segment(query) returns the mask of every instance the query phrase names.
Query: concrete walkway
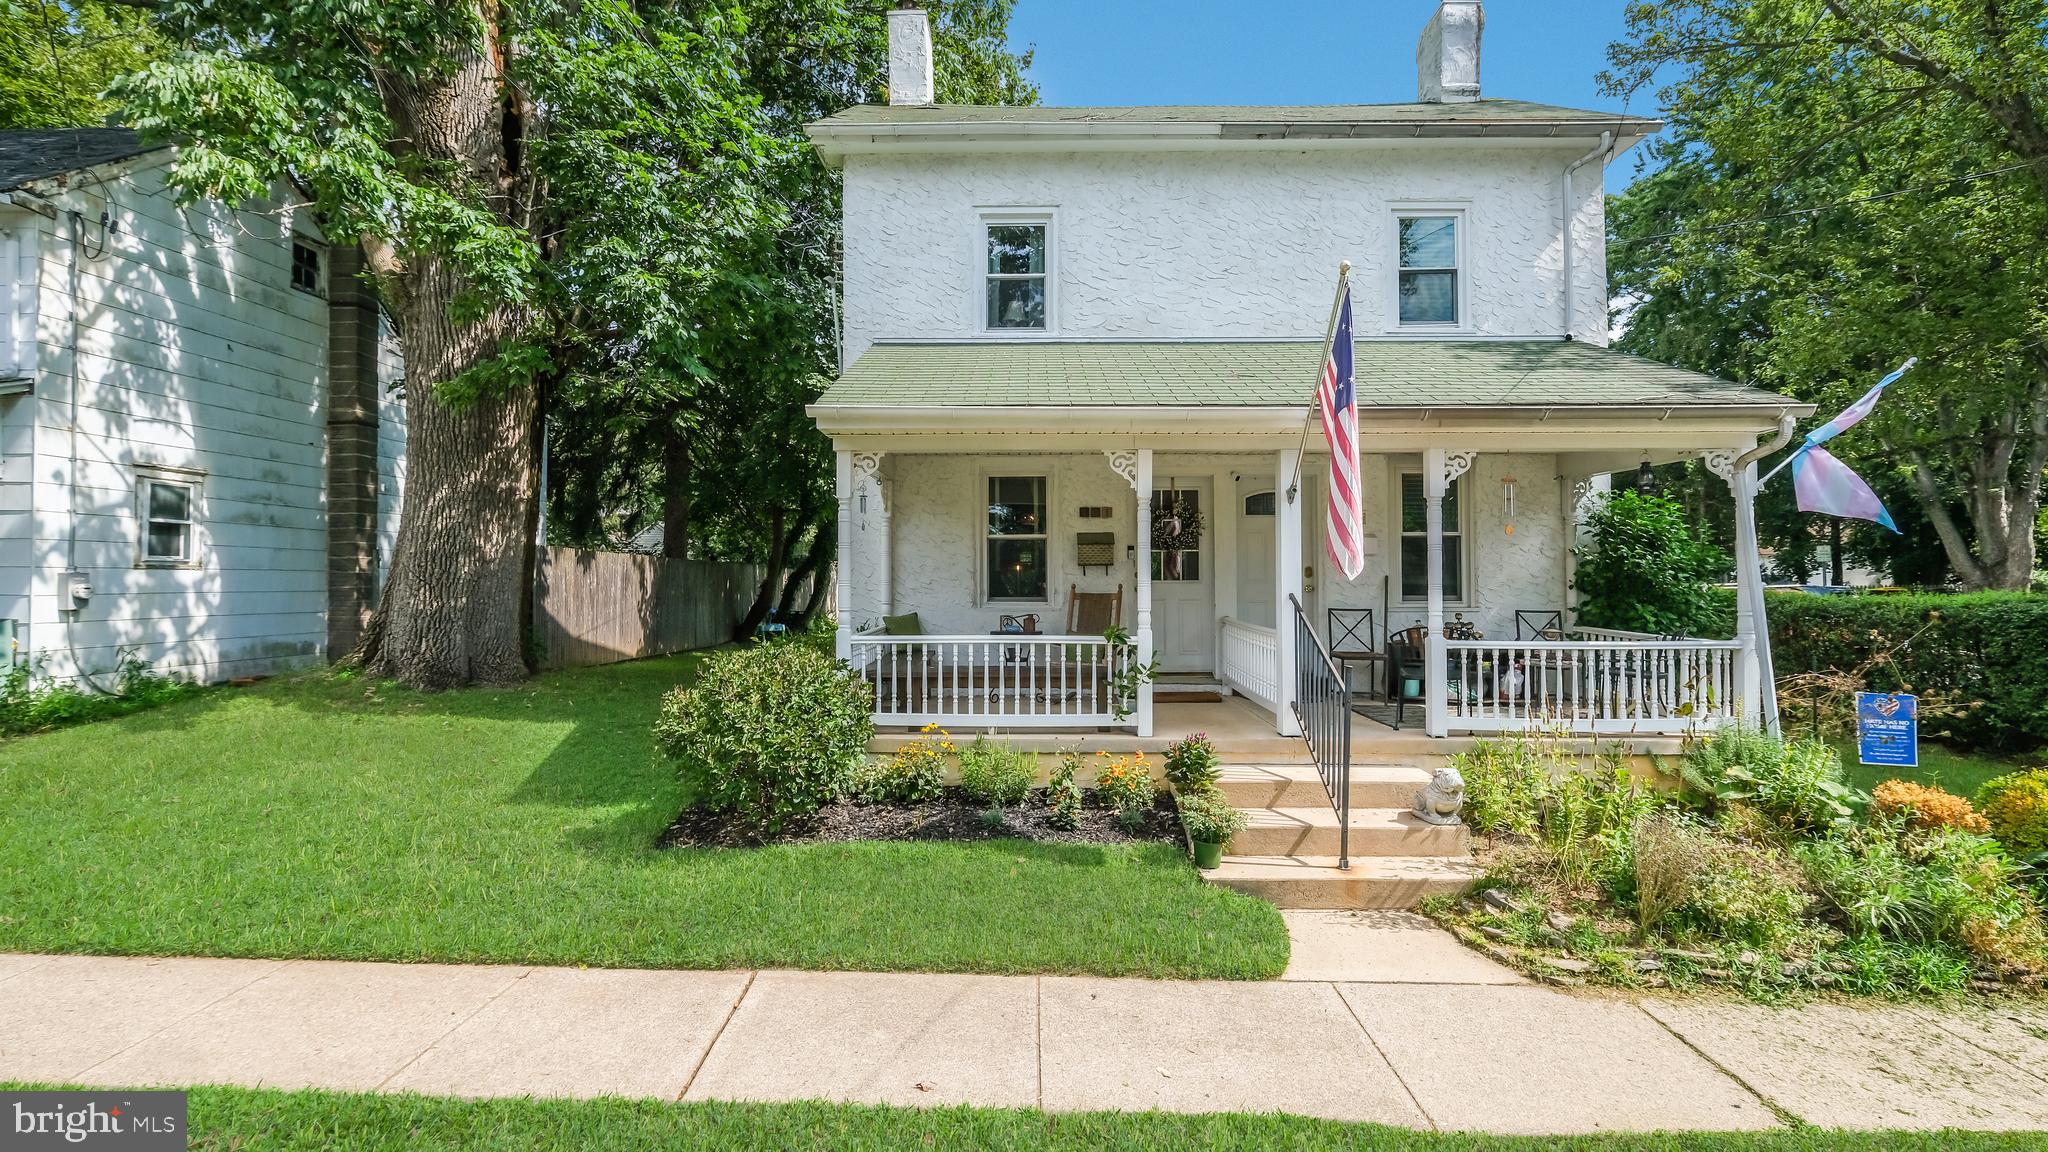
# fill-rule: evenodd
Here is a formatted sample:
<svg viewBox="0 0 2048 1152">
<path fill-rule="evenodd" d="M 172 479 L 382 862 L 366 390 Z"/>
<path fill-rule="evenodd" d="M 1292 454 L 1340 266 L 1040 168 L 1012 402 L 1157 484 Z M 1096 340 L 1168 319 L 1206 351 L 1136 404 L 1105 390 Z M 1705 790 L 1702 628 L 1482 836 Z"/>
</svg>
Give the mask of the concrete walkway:
<svg viewBox="0 0 2048 1152">
<path fill-rule="evenodd" d="M 629 1096 L 692 1100 L 828 1099 L 917 1105 L 959 1103 L 1069 1110 L 1274 1110 L 1427 1128 L 1542 1134 L 1610 1130 L 1771 1128 L 1790 1116 L 1828 1127 L 2048 1129 L 2048 1006 L 1935 1012 L 1915 1007 L 1768 1009 L 1724 1001 L 1574 996 L 1532 985 L 1464 950 L 1417 918 L 1395 913 L 1289 914 L 1298 944 L 1289 980 L 1247 983 L 863 973 L 650 971 L 325 962 L 0 955 L 0 1079 L 127 1087 L 213 1083 L 460 1095 Z"/>
</svg>

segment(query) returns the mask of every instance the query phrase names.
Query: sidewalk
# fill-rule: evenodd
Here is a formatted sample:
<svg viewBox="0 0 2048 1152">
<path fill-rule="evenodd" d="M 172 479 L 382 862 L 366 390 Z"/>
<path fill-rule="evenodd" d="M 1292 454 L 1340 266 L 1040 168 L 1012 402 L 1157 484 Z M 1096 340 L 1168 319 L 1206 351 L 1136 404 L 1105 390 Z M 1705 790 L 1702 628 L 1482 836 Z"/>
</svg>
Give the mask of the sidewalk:
<svg viewBox="0 0 2048 1152">
<path fill-rule="evenodd" d="M 1816 1005 L 1790 1012 L 1713 999 L 1635 1000 L 1568 994 L 1524 983 L 1404 913 L 1289 913 L 1297 962 L 1283 981 L 1244 983 L 867 973 L 654 971 L 0 954 L 0 1079 L 131 1087 L 209 1083 L 459 1095 L 632 1096 L 692 1100 L 822 1099 L 919 1105 L 962 1103 L 1068 1110 L 1284 1111 L 1429 1128 L 1541 1134 L 1612 1130 L 1768 1128 L 1791 1116 L 1824 1127 L 2048 1129 L 2048 1006 L 1955 1009 Z"/>
</svg>

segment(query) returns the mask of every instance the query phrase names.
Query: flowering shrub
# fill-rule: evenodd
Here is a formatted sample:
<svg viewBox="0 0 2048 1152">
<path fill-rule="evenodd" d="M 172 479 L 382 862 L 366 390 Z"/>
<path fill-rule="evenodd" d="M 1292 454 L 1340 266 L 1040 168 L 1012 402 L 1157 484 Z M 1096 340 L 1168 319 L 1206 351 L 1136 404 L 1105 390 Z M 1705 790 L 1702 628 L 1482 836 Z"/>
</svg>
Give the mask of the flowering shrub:
<svg viewBox="0 0 2048 1152">
<path fill-rule="evenodd" d="M 1203 733 L 1194 733 L 1173 743 L 1166 748 L 1164 773 L 1167 781 L 1177 794 L 1190 795 L 1206 793 L 1215 789 L 1218 777 L 1219 759 L 1214 746 Z"/>
<path fill-rule="evenodd" d="M 1152 807 L 1156 796 L 1156 787 L 1145 754 L 1141 751 L 1125 756 L 1111 758 L 1107 752 L 1100 752 L 1095 792 L 1097 801 L 1102 807 L 1113 809 L 1126 825 L 1136 825 Z"/>
<path fill-rule="evenodd" d="M 1190 839 L 1197 843 L 1225 844 L 1234 836 L 1245 829 L 1249 820 L 1245 813 L 1232 806 L 1219 795 L 1204 793 L 1182 795 L 1178 801 L 1180 817 Z"/>
<path fill-rule="evenodd" d="M 2012 856 L 2025 860 L 2048 854 L 2048 768 L 2036 768 L 2003 776 L 1990 781 L 1980 790 L 1979 801 L 1992 833 Z"/>
<path fill-rule="evenodd" d="M 909 806 L 933 802 L 942 797 L 946 756 L 958 750 L 948 733 L 936 725 L 927 725 L 918 735 L 864 773 L 859 790 L 863 798 L 875 802 Z"/>
<path fill-rule="evenodd" d="M 1881 782 L 1872 792 L 1872 811 L 1875 816 L 1900 818 L 1908 827 L 1919 829 L 1952 828 L 1979 834 L 1990 832 L 1990 823 L 1967 800 L 1937 787 L 1924 786 L 1913 782 L 1894 779 Z"/>
</svg>

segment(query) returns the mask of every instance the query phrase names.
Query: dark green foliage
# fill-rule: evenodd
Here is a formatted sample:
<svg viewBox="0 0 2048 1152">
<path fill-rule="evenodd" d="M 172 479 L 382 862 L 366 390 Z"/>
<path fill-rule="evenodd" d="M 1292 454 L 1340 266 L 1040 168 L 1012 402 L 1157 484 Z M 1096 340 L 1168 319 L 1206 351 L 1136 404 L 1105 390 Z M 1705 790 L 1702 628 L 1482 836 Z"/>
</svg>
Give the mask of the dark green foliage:
<svg viewBox="0 0 2048 1152">
<path fill-rule="evenodd" d="M 698 802 L 721 815 L 736 829 L 755 836 L 770 836 L 848 792 L 872 732 L 871 689 L 815 648 L 800 642 L 778 641 L 717 654 L 708 659 L 695 686 L 677 689 L 665 697 L 654 731 L 662 749 L 697 788 Z"/>
<path fill-rule="evenodd" d="M 1953 713 L 1923 723 L 1924 733 L 1960 747 L 2023 753 L 2048 743 L 2048 596 L 1995 592 L 1958 595 L 1855 595 L 1851 596 L 1771 595 L 1767 604 L 1776 670 L 1780 678 L 1808 671 L 1851 670 L 1870 665 L 1864 676 L 1868 691 L 1906 691 L 1947 699 L 1957 706 Z"/>
<path fill-rule="evenodd" d="M 1216 789 L 1219 769 L 1219 759 L 1213 745 L 1203 733 L 1194 733 L 1169 745 L 1164 754 L 1164 776 L 1174 791 L 1183 795 L 1205 793 Z"/>
<path fill-rule="evenodd" d="M 150 708 L 200 692 L 200 687 L 188 681 L 157 675 L 143 662 L 133 656 L 121 660 L 111 692 L 100 692 L 40 676 L 29 664 L 17 664 L 0 675 L 0 736 L 16 736 L 125 715 Z"/>
<path fill-rule="evenodd" d="M 1712 620 L 1712 607 L 1706 584 L 1726 578 L 1730 558 L 1711 543 L 1674 500 L 1641 491 L 1621 491 L 1600 502 L 1587 519 L 1591 542 L 1580 554 L 1575 580 L 1579 596 L 1578 621 L 1585 625 L 1666 635 L 1695 635 Z"/>
<path fill-rule="evenodd" d="M 1815 740 L 1781 741 L 1753 729 L 1725 727 L 1688 746 L 1679 768 L 1683 779 L 1701 802 L 1713 807 L 1742 803 L 1791 830 L 1818 831 L 1845 822 L 1869 801 L 1846 782 L 1840 758 L 1831 745 Z"/>
<path fill-rule="evenodd" d="M 959 753 L 962 790 L 972 800 L 995 810 L 1010 807 L 1023 802 L 1035 780 L 1037 768 L 1035 754 L 993 741 L 983 735 Z"/>
<path fill-rule="evenodd" d="M 134 70 L 167 53 L 170 47 L 152 26 L 145 11 L 120 4 L 89 0 L 17 0 L 0 4 L 0 129 L 90 127 L 99 125 L 116 106 L 102 95 L 111 78 Z"/>
</svg>

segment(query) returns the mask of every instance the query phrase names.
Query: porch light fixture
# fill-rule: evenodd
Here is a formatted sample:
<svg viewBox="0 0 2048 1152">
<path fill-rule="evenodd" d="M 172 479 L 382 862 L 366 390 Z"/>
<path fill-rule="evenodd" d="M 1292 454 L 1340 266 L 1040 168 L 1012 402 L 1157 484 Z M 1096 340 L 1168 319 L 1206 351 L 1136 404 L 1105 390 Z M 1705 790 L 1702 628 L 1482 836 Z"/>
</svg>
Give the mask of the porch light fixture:
<svg viewBox="0 0 2048 1152">
<path fill-rule="evenodd" d="M 1647 492 L 1653 487 L 1653 474 L 1652 463 L 1646 458 L 1639 463 L 1637 471 L 1637 489 Z"/>
</svg>

